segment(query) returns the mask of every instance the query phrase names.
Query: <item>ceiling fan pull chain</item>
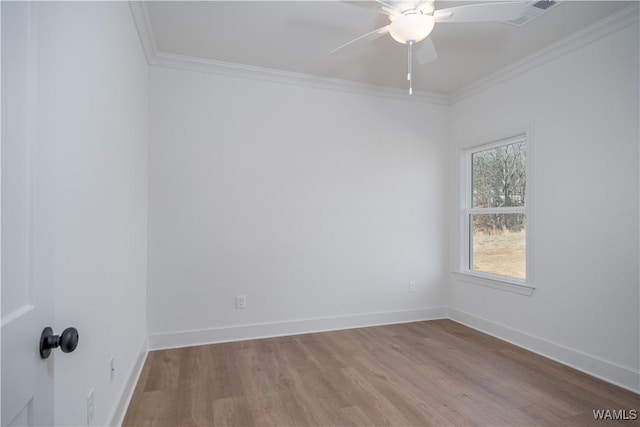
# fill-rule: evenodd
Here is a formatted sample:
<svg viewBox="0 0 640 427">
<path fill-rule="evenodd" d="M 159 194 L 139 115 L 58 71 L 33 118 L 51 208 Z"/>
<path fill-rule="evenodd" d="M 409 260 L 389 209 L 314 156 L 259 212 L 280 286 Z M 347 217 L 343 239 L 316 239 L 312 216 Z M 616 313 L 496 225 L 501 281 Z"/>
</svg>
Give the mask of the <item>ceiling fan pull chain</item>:
<svg viewBox="0 0 640 427">
<path fill-rule="evenodd" d="M 414 41 L 408 41 L 408 72 L 407 79 L 409 82 L 409 95 L 412 95 L 412 47 L 414 43 Z"/>
</svg>

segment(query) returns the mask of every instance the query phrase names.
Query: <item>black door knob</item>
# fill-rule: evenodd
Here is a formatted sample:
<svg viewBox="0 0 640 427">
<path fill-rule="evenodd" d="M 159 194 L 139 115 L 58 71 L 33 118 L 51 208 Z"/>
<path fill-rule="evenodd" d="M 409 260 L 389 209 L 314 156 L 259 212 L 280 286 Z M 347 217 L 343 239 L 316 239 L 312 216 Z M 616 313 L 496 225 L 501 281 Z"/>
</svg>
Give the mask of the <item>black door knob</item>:
<svg viewBox="0 0 640 427">
<path fill-rule="evenodd" d="M 45 327 L 41 335 L 40 344 L 40 356 L 44 359 L 48 358 L 52 349 L 59 347 L 65 353 L 69 353 L 75 350 L 78 344 L 79 336 L 78 332 L 75 328 L 71 327 L 64 330 L 61 335 L 53 335 L 53 330 L 49 327 Z"/>
</svg>

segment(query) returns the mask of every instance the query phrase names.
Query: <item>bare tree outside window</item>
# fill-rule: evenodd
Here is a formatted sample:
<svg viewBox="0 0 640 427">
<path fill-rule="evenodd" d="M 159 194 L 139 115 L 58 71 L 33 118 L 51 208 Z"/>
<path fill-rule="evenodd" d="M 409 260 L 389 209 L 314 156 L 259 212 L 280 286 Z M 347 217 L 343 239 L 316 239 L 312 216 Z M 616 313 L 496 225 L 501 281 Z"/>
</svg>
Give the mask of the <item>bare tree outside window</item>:
<svg viewBox="0 0 640 427">
<path fill-rule="evenodd" d="M 467 210 L 469 229 L 469 270 L 526 280 L 526 231 L 525 212 L 526 190 L 526 141 L 521 137 L 518 141 L 471 152 L 469 157 L 471 184 Z"/>
</svg>

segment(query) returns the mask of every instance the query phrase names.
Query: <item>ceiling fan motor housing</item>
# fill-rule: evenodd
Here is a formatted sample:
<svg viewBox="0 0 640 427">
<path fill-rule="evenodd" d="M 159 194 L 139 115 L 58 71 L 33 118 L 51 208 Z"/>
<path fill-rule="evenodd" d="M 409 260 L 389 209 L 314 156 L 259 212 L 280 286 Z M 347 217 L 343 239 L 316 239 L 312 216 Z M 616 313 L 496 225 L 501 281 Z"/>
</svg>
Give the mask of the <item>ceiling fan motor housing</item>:
<svg viewBox="0 0 640 427">
<path fill-rule="evenodd" d="M 412 10 L 403 13 L 402 15 L 395 18 L 390 25 L 389 32 L 393 39 L 400 43 L 405 44 L 412 42 L 416 43 L 424 39 L 430 34 L 433 29 L 435 24 L 433 16 L 424 14 L 416 10 Z"/>
</svg>

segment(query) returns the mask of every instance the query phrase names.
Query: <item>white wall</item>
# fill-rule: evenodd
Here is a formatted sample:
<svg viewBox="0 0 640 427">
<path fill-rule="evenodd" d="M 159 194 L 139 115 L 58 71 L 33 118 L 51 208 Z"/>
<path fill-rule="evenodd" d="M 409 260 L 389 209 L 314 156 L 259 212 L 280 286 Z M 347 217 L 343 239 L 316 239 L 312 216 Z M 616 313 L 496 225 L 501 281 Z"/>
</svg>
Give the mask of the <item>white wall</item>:
<svg viewBox="0 0 640 427">
<path fill-rule="evenodd" d="M 68 326 L 74 326 L 79 330 L 80 340 L 76 351 L 69 354 L 55 352 L 55 425 L 86 425 L 87 396 L 90 389 L 95 388 L 95 406 L 94 425 L 107 425 L 123 393 L 125 382 L 138 359 L 146 332 L 147 151 L 148 127 L 147 112 L 148 68 L 127 2 L 66 3 L 45 3 L 40 9 L 41 37 L 48 40 L 49 56 L 38 65 L 43 77 L 39 90 L 52 96 L 56 101 L 49 111 L 42 113 L 50 116 L 53 127 L 48 137 L 56 155 L 51 160 L 56 171 L 46 178 L 55 182 L 55 245 L 55 329 L 58 333 Z M 116 371 L 114 381 L 110 380 L 109 358 L 115 357 Z"/>
<path fill-rule="evenodd" d="M 638 28 L 630 27 L 454 105 L 451 110 L 440 106 L 208 74 L 153 67 L 149 74 L 127 3 L 60 3 L 43 5 L 53 52 L 42 65 L 58 104 L 50 112 L 56 123 L 50 139 L 55 146 L 56 229 L 55 276 L 56 331 L 72 324 L 80 330 L 81 344 L 74 354 L 55 354 L 56 425 L 84 425 L 87 393 L 95 387 L 95 425 L 108 423 L 137 360 L 147 331 L 166 345 L 182 333 L 228 329 L 230 334 L 191 334 L 189 339 L 244 338 L 239 325 L 279 323 L 259 332 L 282 333 L 281 325 L 307 319 L 338 319 L 314 324 L 320 327 L 391 321 L 432 314 L 450 302 L 453 315 L 499 334 L 511 331 L 538 350 L 566 348 L 612 367 L 612 372 L 638 372 L 638 216 Z M 535 121 L 534 207 L 536 292 L 529 298 L 452 280 L 448 298 L 449 227 L 458 213 L 450 211 L 449 194 L 456 185 L 449 182 L 450 139 L 458 147 Z M 235 310 L 234 295 L 247 295 L 247 309 Z M 116 357 L 116 379 L 109 382 L 109 357 Z M 407 281 L 417 280 L 417 293 L 407 293 Z M 147 216 L 147 175 L 149 179 L 149 210 Z M 147 174 L 147 137 L 150 165 Z"/>
<path fill-rule="evenodd" d="M 434 314 L 428 309 L 444 306 L 448 246 L 447 191 L 447 108 L 420 103 L 152 66 L 150 94 L 149 294 L 148 321 L 151 347 L 247 337 L 415 318 Z M 247 309 L 236 311 L 234 297 L 246 294 Z M 270 323 L 285 322 L 260 329 L 233 329 L 238 326 Z M 408 293 L 408 280 L 417 281 L 417 293 Z M 313 323 L 296 321 L 333 318 L 330 322 Z"/>
<path fill-rule="evenodd" d="M 532 143 L 534 165 L 531 172 L 532 206 L 533 278 L 536 291 L 529 297 L 471 284 L 452 278 L 450 298 L 453 317 L 631 388 L 638 389 L 639 355 L 639 230 L 638 226 L 639 168 L 639 109 L 638 24 L 634 24 L 527 72 L 455 104 L 451 112 L 451 135 L 456 159 L 462 147 L 481 143 L 493 137 L 509 136 L 513 129 L 525 130 L 530 123 L 534 123 L 535 137 Z M 453 234 L 452 259 L 457 259 L 457 230 Z M 451 216 L 457 219 L 458 211 L 454 205 Z"/>
</svg>

